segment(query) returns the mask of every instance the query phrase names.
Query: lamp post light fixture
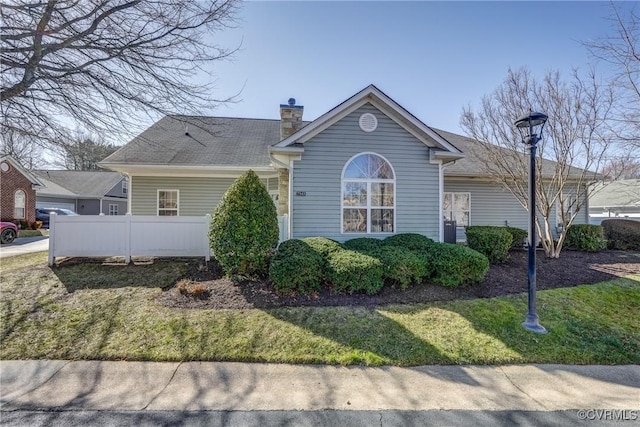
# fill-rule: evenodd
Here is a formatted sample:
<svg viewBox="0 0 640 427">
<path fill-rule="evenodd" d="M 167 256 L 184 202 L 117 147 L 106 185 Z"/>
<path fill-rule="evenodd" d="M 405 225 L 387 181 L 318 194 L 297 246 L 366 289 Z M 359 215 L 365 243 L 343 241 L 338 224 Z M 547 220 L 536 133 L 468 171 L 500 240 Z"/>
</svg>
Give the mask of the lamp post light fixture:
<svg viewBox="0 0 640 427">
<path fill-rule="evenodd" d="M 542 113 L 530 111 L 528 114 L 522 116 L 514 123 L 520 133 L 522 138 L 522 142 L 528 146 L 530 158 L 528 192 L 529 200 L 528 261 L 528 312 L 523 327 L 528 330 L 533 332 L 543 334 L 548 332 L 540 323 L 536 310 L 536 231 L 535 223 L 536 219 L 536 160 L 537 142 L 541 140 L 543 128 L 547 120 L 548 116 Z"/>
</svg>

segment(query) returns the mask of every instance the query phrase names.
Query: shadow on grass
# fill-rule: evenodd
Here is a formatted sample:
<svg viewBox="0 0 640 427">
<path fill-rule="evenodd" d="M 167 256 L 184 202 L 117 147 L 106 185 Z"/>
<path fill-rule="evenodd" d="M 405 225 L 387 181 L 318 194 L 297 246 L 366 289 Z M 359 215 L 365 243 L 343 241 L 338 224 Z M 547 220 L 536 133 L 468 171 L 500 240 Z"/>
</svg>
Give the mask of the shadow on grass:
<svg viewBox="0 0 640 427">
<path fill-rule="evenodd" d="M 52 270 L 57 277 L 70 293 L 82 289 L 111 289 L 127 287 L 168 288 L 172 286 L 180 279 L 186 276 L 190 268 L 193 268 L 194 260 L 178 258 L 165 259 L 161 258 L 143 258 L 135 259 L 131 264 L 125 264 L 123 258 L 67 258 L 58 263 Z"/>
</svg>

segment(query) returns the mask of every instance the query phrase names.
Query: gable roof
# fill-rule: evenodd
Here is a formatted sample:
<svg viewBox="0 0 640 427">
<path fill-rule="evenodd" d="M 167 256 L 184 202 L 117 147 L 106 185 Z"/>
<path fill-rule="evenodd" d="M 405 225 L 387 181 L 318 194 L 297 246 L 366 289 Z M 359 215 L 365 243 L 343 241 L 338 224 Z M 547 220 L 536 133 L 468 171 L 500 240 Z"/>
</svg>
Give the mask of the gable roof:
<svg viewBox="0 0 640 427">
<path fill-rule="evenodd" d="M 37 190 L 37 195 L 46 196 L 65 196 L 69 197 L 98 198 L 104 197 L 111 189 L 124 178 L 119 172 L 97 171 L 78 171 L 56 170 L 38 170 L 33 172 L 40 180 L 43 183 L 44 187 Z"/>
<path fill-rule="evenodd" d="M 634 207 L 640 208 L 640 179 L 630 179 L 626 180 L 622 180 L 609 183 L 599 183 L 594 185 L 592 194 L 589 201 L 589 208 L 599 208 Z"/>
<path fill-rule="evenodd" d="M 101 162 L 101 166 L 120 171 L 122 165 L 152 166 L 189 167 L 196 169 L 241 169 L 252 168 L 257 170 L 270 168 L 268 146 L 280 140 L 280 120 L 171 115 L 164 117 L 131 141 Z"/>
<path fill-rule="evenodd" d="M 18 171 L 24 176 L 34 185 L 38 186 L 42 186 L 43 184 L 36 176 L 26 169 L 22 167 L 22 165 L 10 155 L 2 155 L 0 158 L 0 163 L 5 162 L 9 163 Z"/>
<path fill-rule="evenodd" d="M 393 100 L 374 85 L 370 85 L 365 88 L 318 118 L 297 132 L 274 145 L 270 148 L 271 152 L 283 152 L 290 151 L 289 147 L 295 147 L 298 152 L 300 145 L 330 126 L 367 103 L 372 105 L 380 110 L 427 146 L 438 149 L 439 154 L 448 155 L 451 159 L 461 158 L 465 155 L 456 147 Z"/>
<path fill-rule="evenodd" d="M 453 163 L 448 165 L 444 171 L 444 176 L 477 177 L 487 177 L 490 175 L 486 171 L 482 161 L 478 155 L 478 151 L 483 149 L 483 144 L 471 138 L 435 128 L 431 128 L 436 132 L 467 154 L 463 159 L 457 160 Z M 588 181 L 590 177 L 597 179 L 598 175 L 592 172 L 585 174 L 583 169 L 573 167 L 569 167 L 569 173 L 568 178 L 578 179 L 584 175 L 584 179 Z M 557 162 L 546 159 L 542 159 L 542 168 L 543 176 L 550 177 L 554 174 L 556 168 Z M 505 158 L 515 155 L 529 156 L 523 152 L 515 152 L 508 148 L 501 148 L 505 154 Z M 528 164 L 528 159 L 524 162 Z"/>
</svg>

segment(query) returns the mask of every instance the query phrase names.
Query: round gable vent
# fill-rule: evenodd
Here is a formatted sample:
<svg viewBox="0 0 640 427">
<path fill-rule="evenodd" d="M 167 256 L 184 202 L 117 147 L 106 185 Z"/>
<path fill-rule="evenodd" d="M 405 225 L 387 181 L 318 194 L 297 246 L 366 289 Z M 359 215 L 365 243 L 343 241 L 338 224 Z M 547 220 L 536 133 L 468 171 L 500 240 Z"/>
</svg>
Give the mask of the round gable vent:
<svg viewBox="0 0 640 427">
<path fill-rule="evenodd" d="M 359 121 L 359 127 L 365 132 L 372 132 L 376 130 L 378 123 L 377 119 L 374 114 L 369 113 L 365 113 L 360 116 Z"/>
</svg>

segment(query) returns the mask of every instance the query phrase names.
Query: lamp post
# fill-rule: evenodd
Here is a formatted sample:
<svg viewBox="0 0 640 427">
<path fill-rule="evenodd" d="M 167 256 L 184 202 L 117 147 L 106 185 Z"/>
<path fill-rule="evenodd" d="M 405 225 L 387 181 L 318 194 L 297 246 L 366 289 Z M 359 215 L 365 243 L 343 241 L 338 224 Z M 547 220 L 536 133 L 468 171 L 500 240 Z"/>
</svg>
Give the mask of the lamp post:
<svg viewBox="0 0 640 427">
<path fill-rule="evenodd" d="M 535 226 L 536 214 L 536 200 L 535 196 L 536 188 L 536 158 L 537 142 L 541 140 L 543 128 L 548 117 L 545 114 L 531 111 L 527 114 L 522 116 L 514 123 L 520 133 L 522 138 L 522 142 L 528 146 L 530 158 L 528 192 L 529 198 L 528 263 L 528 312 L 523 327 L 532 332 L 544 334 L 548 331 L 540 324 L 536 309 L 536 230 Z"/>
</svg>

